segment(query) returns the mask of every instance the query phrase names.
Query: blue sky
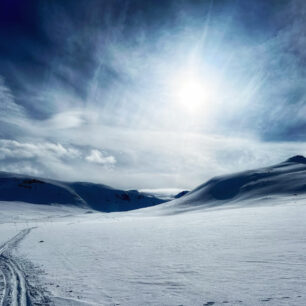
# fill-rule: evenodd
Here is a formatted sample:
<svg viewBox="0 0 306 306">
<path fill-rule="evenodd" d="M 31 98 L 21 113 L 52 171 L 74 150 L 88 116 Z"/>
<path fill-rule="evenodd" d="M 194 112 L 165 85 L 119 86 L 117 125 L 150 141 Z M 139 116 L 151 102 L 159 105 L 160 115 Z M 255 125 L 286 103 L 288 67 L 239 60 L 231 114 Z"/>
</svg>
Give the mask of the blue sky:
<svg viewBox="0 0 306 306">
<path fill-rule="evenodd" d="M 215 175 L 277 163 L 295 154 L 305 154 L 306 105 L 305 94 L 306 27 L 303 16 L 306 12 L 306 5 L 303 0 L 287 1 L 118 1 L 56 1 L 0 0 L 0 170 L 38 175 L 65 180 L 86 180 L 100 182 L 123 188 L 191 188 Z"/>
</svg>

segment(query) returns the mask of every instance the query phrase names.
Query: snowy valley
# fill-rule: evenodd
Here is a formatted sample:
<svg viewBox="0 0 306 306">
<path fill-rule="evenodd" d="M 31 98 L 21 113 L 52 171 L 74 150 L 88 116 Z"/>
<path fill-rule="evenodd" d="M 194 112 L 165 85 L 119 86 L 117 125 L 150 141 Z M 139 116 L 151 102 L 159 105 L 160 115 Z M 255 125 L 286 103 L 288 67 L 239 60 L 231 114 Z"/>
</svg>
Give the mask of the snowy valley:
<svg viewBox="0 0 306 306">
<path fill-rule="evenodd" d="M 160 199 L 134 191 L 119 191 L 106 186 L 81 183 L 66 183 L 2 173 L 0 188 L 0 299 L 3 305 L 303 305 L 306 300 L 306 223 L 306 160 L 302 157 L 293 157 L 283 163 L 265 168 L 214 178 L 179 198 L 165 203 Z M 33 188 L 25 188 L 20 183 Z"/>
</svg>

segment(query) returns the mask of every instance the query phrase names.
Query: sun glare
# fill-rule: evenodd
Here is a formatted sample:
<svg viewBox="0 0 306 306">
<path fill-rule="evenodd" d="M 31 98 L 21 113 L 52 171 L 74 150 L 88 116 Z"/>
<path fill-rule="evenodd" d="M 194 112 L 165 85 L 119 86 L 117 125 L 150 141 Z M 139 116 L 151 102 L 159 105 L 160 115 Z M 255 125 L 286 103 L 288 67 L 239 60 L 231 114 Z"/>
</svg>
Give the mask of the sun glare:
<svg viewBox="0 0 306 306">
<path fill-rule="evenodd" d="M 194 73 L 185 73 L 175 78 L 174 94 L 174 98 L 176 103 L 184 110 L 192 113 L 204 111 L 208 109 L 209 105 L 212 101 L 213 97 L 213 88 L 212 84 L 203 78 L 198 75 Z"/>
<path fill-rule="evenodd" d="M 205 93 L 201 83 L 196 80 L 192 79 L 188 79 L 179 84 L 178 91 L 177 96 L 178 94 L 178 102 L 183 106 L 187 108 L 196 109 L 200 107 L 201 107 Z"/>
</svg>

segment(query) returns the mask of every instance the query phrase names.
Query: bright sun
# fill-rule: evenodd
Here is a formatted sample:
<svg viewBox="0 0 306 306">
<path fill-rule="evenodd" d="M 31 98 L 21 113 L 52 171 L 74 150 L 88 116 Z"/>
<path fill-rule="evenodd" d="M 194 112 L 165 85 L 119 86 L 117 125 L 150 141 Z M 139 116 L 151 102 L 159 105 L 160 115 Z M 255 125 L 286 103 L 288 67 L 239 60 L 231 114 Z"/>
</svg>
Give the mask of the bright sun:
<svg viewBox="0 0 306 306">
<path fill-rule="evenodd" d="M 188 79 L 179 84 L 177 96 L 178 98 L 178 102 L 183 106 L 187 108 L 196 109 L 200 107 L 203 101 L 205 94 L 202 84 L 197 80 L 192 79 Z"/>
<path fill-rule="evenodd" d="M 196 74 L 188 72 L 189 73 L 184 73 L 174 78 L 173 86 L 174 98 L 176 103 L 184 110 L 192 113 L 207 110 L 208 107 L 213 98 L 213 91 L 212 84 L 203 78 Z"/>
</svg>

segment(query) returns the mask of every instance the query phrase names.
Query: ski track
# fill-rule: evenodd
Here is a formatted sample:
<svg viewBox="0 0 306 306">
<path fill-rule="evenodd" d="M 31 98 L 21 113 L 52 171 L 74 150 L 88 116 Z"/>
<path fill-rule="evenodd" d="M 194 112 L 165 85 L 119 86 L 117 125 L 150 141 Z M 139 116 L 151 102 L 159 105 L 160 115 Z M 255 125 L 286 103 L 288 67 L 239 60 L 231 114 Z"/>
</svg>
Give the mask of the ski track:
<svg viewBox="0 0 306 306">
<path fill-rule="evenodd" d="M 33 287 L 29 286 L 26 279 L 25 274 L 11 254 L 11 252 L 20 242 L 33 228 L 28 228 L 21 231 L 16 235 L 12 238 L 0 246 L 0 305 L 5 306 L 11 305 L 13 306 L 44 305 L 50 305 L 39 291 Z M 43 299 L 45 302 L 41 302 Z"/>
</svg>

